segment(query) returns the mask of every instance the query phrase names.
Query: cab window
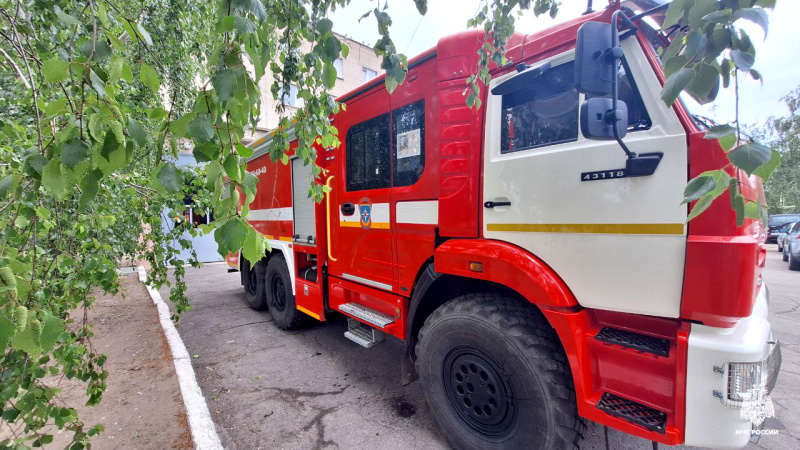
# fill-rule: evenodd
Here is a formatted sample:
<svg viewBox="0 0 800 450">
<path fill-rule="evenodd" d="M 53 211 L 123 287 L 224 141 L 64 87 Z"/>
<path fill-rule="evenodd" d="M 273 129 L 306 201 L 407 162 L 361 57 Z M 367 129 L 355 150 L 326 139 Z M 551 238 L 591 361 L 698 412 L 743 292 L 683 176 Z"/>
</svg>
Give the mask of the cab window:
<svg viewBox="0 0 800 450">
<path fill-rule="evenodd" d="M 645 107 L 634 80 L 630 74 L 630 70 L 628 65 L 624 58 L 619 66 L 618 89 L 619 99 L 626 104 L 628 111 L 628 131 L 631 132 L 650 129 L 652 123 L 650 117 Z M 595 97 L 595 95 L 587 94 L 586 99 Z"/>
<path fill-rule="evenodd" d="M 390 155 L 390 133 L 389 114 L 384 114 L 351 127 L 347 132 L 346 143 L 346 191 L 358 191 L 363 190 L 389 188 L 391 184 Z"/>
<path fill-rule="evenodd" d="M 392 146 L 394 161 L 394 170 L 393 187 L 411 186 L 418 181 L 424 169 L 425 153 L 424 99 L 394 110 L 392 116 L 393 139 Z"/>
<path fill-rule="evenodd" d="M 578 137 L 578 121 L 579 95 L 574 82 L 574 60 L 549 69 L 528 87 L 511 92 L 502 96 L 501 137 L 501 153 L 509 153 L 554 144 L 576 141 Z"/>
</svg>

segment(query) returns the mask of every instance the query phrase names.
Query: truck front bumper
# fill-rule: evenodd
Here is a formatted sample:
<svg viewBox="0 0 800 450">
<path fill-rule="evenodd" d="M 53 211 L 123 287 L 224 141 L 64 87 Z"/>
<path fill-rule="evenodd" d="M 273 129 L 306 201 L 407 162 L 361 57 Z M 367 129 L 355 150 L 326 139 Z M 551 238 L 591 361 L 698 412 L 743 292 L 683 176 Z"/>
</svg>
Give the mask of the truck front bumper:
<svg viewBox="0 0 800 450">
<path fill-rule="evenodd" d="M 737 401 L 736 388 L 752 381 L 761 394 L 759 398 L 763 399 L 774 386 L 781 363 L 780 346 L 773 337 L 768 319 L 768 289 L 762 285 L 751 315 L 741 320 L 733 328 L 718 328 L 692 324 L 689 336 L 687 368 L 685 444 L 704 447 L 737 449 L 745 446 L 749 440 L 754 426 L 763 424 L 758 420 L 751 420 L 753 404 L 764 405 L 764 400 L 753 403 Z M 768 407 L 761 415 L 771 416 Z"/>
</svg>

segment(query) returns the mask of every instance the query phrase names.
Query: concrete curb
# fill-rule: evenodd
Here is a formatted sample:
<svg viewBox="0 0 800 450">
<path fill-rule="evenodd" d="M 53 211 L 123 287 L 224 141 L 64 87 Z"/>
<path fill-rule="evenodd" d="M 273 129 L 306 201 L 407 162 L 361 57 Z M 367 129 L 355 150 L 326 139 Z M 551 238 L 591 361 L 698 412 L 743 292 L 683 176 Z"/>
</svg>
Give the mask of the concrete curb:
<svg viewBox="0 0 800 450">
<path fill-rule="evenodd" d="M 159 291 L 146 284 L 145 285 L 152 299 L 158 310 L 160 323 L 170 347 L 180 387 L 181 393 L 187 413 L 190 430 L 195 449 L 208 450 L 224 449 L 218 436 L 205 399 L 197 383 L 190 356 L 180 336 L 171 319 L 169 308 L 160 295 Z M 144 267 L 138 266 L 139 280 L 145 284 L 147 277 Z"/>
</svg>

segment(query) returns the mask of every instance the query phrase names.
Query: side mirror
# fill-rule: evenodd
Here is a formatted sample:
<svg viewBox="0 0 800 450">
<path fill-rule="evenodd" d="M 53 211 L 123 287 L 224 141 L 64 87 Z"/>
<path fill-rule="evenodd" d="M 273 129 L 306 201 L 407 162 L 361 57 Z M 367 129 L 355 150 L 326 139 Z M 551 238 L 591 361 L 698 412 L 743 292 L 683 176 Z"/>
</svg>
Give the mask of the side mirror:
<svg viewBox="0 0 800 450">
<path fill-rule="evenodd" d="M 586 22 L 578 29 L 575 60 L 576 76 L 576 89 L 583 94 L 589 93 L 604 96 L 612 94 L 616 73 L 615 69 L 617 58 L 622 58 L 622 50 L 618 45 L 614 47 L 613 40 L 614 31 L 609 23 L 598 22 Z"/>
<path fill-rule="evenodd" d="M 628 120 L 628 112 L 626 104 L 622 101 L 616 101 L 616 110 L 614 110 L 614 103 L 613 99 L 607 98 L 592 98 L 585 101 L 581 108 L 580 119 L 581 130 L 586 139 L 607 140 L 623 139 L 626 136 Z M 614 129 L 616 126 L 616 134 Z"/>
</svg>

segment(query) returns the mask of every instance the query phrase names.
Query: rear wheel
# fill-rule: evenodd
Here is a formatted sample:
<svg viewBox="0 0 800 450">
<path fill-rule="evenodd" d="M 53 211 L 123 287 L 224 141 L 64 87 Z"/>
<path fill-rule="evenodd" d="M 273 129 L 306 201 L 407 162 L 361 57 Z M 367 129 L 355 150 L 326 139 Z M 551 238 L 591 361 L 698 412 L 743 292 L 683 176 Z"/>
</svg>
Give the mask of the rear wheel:
<svg viewBox="0 0 800 450">
<path fill-rule="evenodd" d="M 568 363 L 555 333 L 539 312 L 519 300 L 494 294 L 469 294 L 450 301 L 431 314 L 420 331 L 416 362 L 426 400 L 445 437 L 454 448 L 463 449 L 515 448 L 558 449 L 575 448 L 581 437 L 582 422 L 577 415 L 575 395 Z"/>
<path fill-rule="evenodd" d="M 266 263 L 263 259 L 257 263 L 251 269 L 248 261 L 244 260 L 243 266 L 244 272 L 243 278 L 246 297 L 247 302 L 250 307 L 257 310 L 262 310 L 267 309 L 267 301 L 265 293 L 265 277 Z"/>
<path fill-rule="evenodd" d="M 296 309 L 295 298 L 293 294 L 291 280 L 288 267 L 283 256 L 279 254 L 270 258 L 266 271 L 266 276 L 267 296 L 270 312 L 276 325 L 282 329 L 289 330 L 298 328 L 307 323 L 307 316 Z"/>
</svg>

